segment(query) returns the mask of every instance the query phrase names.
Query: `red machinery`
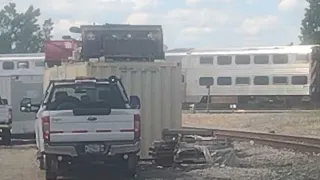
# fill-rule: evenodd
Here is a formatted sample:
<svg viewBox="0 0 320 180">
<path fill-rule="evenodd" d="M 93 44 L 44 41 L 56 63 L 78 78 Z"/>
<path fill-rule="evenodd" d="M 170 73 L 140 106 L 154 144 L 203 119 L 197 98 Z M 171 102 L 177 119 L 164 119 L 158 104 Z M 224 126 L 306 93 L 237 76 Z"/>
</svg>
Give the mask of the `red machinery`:
<svg viewBox="0 0 320 180">
<path fill-rule="evenodd" d="M 64 61 L 68 60 L 71 57 L 73 57 L 73 53 L 78 46 L 78 42 L 74 40 L 49 40 L 44 42 L 45 59 L 45 63 L 46 63 L 48 67 L 53 67 L 51 66 L 57 65 L 57 66 L 61 65 L 61 62 Z"/>
</svg>

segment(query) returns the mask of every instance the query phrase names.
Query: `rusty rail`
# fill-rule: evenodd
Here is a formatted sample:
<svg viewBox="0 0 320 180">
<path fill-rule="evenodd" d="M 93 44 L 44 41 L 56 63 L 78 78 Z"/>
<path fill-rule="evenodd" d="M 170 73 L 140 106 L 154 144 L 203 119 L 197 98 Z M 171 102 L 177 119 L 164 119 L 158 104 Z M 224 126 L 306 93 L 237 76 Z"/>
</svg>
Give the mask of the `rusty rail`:
<svg viewBox="0 0 320 180">
<path fill-rule="evenodd" d="M 308 136 L 297 136 L 284 134 L 268 133 L 261 132 L 245 131 L 225 129 L 208 128 L 196 127 L 188 127 L 186 128 L 191 128 L 211 130 L 214 135 L 218 137 L 225 138 L 229 138 L 233 140 L 245 141 L 249 141 L 251 140 L 255 142 L 255 143 L 267 145 L 278 148 L 282 148 L 296 150 L 300 152 L 316 153 L 320 153 L 320 137 Z"/>
</svg>

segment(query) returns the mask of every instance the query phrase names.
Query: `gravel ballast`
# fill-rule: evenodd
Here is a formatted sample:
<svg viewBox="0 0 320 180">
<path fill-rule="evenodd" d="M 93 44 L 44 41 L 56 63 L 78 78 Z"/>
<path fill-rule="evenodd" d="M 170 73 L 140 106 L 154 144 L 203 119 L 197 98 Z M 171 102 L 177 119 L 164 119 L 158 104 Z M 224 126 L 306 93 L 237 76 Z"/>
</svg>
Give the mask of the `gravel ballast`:
<svg viewBox="0 0 320 180">
<path fill-rule="evenodd" d="M 313 135 L 320 136 L 320 111 L 316 112 L 276 113 L 251 113 L 223 114 L 183 114 L 182 117 L 183 121 L 183 125 L 188 126 L 200 126 L 205 127 L 233 129 L 244 130 L 249 130 L 267 132 L 274 131 L 277 133 L 281 133 L 299 135 Z"/>
<path fill-rule="evenodd" d="M 138 180 L 241 180 L 320 180 L 320 157 L 317 156 L 299 153 L 288 150 L 281 150 L 266 146 L 259 145 L 252 142 L 235 142 L 234 145 L 240 160 L 241 167 L 226 167 L 212 164 L 208 165 L 195 165 L 179 166 L 168 168 L 157 167 L 149 162 L 144 162 L 140 164 Z M 313 135 L 320 135 L 320 113 L 290 113 L 262 114 L 183 114 L 183 124 L 190 126 L 201 126 L 217 128 L 226 128 L 250 130 L 261 131 L 274 131 L 278 133 Z M 18 146 L 8 147 L 0 146 L 0 180 L 44 180 L 44 172 L 38 169 L 38 165 L 35 159 L 36 151 L 34 145 L 16 145 Z M 80 179 L 89 180 L 111 180 L 123 180 L 117 176 L 122 172 L 111 171 L 116 175 L 100 175 L 89 171 Z"/>
<path fill-rule="evenodd" d="M 190 180 L 283 180 L 320 180 L 320 158 L 316 156 L 309 156 L 305 154 L 298 153 L 285 150 L 279 150 L 266 146 L 262 146 L 250 143 L 242 142 L 234 144 L 239 156 L 241 163 L 241 167 L 234 168 L 212 165 L 195 165 L 179 166 L 167 168 L 158 167 L 149 163 L 141 163 L 140 168 L 140 174 L 136 179 L 143 180 L 175 180 L 173 179 L 181 180 L 185 179 Z M 0 174 L 1 180 L 44 180 L 44 172 L 38 169 L 35 159 L 35 149 L 33 145 L 24 145 L 10 148 L 0 147 Z M 99 179 L 104 180 L 122 180 L 117 177 L 117 175 L 91 176 L 92 172 L 87 174 L 87 178 L 81 178 L 93 180 Z M 121 172 L 116 173 L 121 174 Z"/>
</svg>

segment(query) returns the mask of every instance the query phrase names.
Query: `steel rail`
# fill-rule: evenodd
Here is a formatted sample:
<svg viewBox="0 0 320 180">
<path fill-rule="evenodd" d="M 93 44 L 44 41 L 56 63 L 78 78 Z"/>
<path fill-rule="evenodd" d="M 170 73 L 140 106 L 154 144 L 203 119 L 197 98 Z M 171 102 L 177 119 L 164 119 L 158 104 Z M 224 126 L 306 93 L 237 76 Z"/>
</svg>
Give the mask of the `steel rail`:
<svg viewBox="0 0 320 180">
<path fill-rule="evenodd" d="M 319 109 L 315 110 L 298 110 L 300 109 L 294 110 L 257 110 L 252 110 L 240 109 L 234 110 L 227 109 L 223 110 L 209 110 L 209 114 L 242 114 L 251 113 L 249 114 L 258 113 L 314 113 L 319 112 Z M 207 110 L 201 109 L 202 110 L 199 109 L 195 110 L 183 110 L 182 112 L 186 114 L 198 114 L 207 113 Z"/>
<path fill-rule="evenodd" d="M 277 148 L 282 148 L 296 150 L 302 152 L 316 153 L 320 153 L 320 137 L 308 136 L 298 136 L 283 134 L 269 133 L 249 131 L 234 130 L 228 129 L 222 129 L 202 127 L 188 127 L 186 128 L 211 130 L 212 134 L 220 138 L 228 138 L 233 140 L 246 141 L 254 141 L 255 143 L 267 145 Z"/>
</svg>

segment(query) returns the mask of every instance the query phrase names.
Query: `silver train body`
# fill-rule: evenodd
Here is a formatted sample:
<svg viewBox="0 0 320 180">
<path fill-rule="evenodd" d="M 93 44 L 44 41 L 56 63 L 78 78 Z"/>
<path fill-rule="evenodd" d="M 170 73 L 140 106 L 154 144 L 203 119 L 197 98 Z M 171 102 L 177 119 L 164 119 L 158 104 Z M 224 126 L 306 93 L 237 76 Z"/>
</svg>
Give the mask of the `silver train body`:
<svg viewBox="0 0 320 180">
<path fill-rule="evenodd" d="M 45 64 L 45 54 L 43 53 L 24 53 L 26 54 L 20 53 L 22 54 L 0 54 L 0 76 L 15 75 L 42 75 L 44 74 Z"/>
<path fill-rule="evenodd" d="M 270 104 L 274 105 L 279 104 L 289 107 L 296 106 L 298 104 L 305 106 L 311 102 L 313 92 L 315 92 L 314 85 L 315 78 L 311 75 L 317 68 L 312 67 L 316 58 L 315 51 L 320 47 L 317 45 L 300 45 L 296 46 L 285 46 L 263 47 L 224 49 L 179 49 L 166 51 L 166 61 L 174 61 L 181 62 L 183 71 L 182 80 L 182 86 L 183 102 L 188 104 L 201 103 L 206 103 L 208 95 L 208 87 L 202 83 L 214 81 L 210 88 L 210 98 L 209 100 L 211 104 L 219 104 L 223 107 L 229 107 L 230 104 L 238 104 L 241 106 L 247 106 L 250 104 L 254 107 Z"/>
<path fill-rule="evenodd" d="M 20 102 L 24 97 L 28 97 L 32 98 L 36 102 L 40 102 L 43 97 L 43 78 L 45 67 L 45 53 L 32 53 L 24 54 L 0 54 L 0 94 L 2 98 L 6 98 L 12 107 L 13 119 L 12 130 L 12 134 L 19 134 L 24 135 L 28 134 L 33 135 L 34 133 L 34 114 L 28 114 L 20 111 Z"/>
</svg>

